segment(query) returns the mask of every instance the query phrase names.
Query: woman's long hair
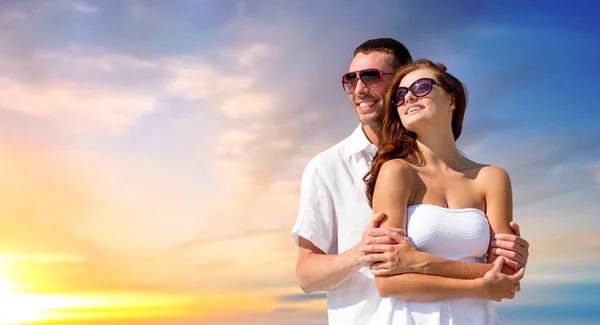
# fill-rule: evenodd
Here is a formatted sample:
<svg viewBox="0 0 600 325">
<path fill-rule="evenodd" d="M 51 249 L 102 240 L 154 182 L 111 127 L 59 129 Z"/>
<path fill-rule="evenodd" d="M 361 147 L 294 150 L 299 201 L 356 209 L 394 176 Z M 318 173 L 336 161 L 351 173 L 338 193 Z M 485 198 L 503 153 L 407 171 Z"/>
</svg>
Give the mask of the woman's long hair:
<svg viewBox="0 0 600 325">
<path fill-rule="evenodd" d="M 408 74 L 416 70 L 423 69 L 428 69 L 433 71 L 436 76 L 436 81 L 452 95 L 454 96 L 455 106 L 452 117 L 452 129 L 455 141 L 461 134 L 462 126 L 467 100 L 466 90 L 460 81 L 446 71 L 446 67 L 442 64 L 436 64 L 426 59 L 422 59 L 405 65 L 396 72 L 389 87 L 383 102 L 384 112 L 382 123 L 378 133 L 379 139 L 378 150 L 374 158 L 369 172 L 364 176 L 363 180 L 366 186 L 366 193 L 369 204 L 372 208 L 372 200 L 376 182 L 380 169 L 385 162 L 392 159 L 399 159 L 407 157 L 417 151 L 416 134 L 408 130 L 403 126 L 396 106 L 390 100 L 393 93 L 397 90 L 402 79 Z"/>
</svg>

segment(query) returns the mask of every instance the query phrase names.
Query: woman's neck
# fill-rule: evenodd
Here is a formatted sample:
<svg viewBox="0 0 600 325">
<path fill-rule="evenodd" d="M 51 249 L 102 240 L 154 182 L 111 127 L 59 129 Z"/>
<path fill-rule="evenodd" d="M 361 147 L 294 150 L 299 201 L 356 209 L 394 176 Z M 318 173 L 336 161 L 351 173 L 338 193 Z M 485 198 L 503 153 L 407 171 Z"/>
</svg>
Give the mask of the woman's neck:
<svg viewBox="0 0 600 325">
<path fill-rule="evenodd" d="M 453 169 L 457 168 L 459 163 L 463 158 L 457 148 L 452 131 L 447 129 L 445 132 L 439 132 L 439 129 L 430 128 L 434 132 L 419 132 L 416 141 L 424 163 L 431 165 L 444 165 Z"/>
</svg>

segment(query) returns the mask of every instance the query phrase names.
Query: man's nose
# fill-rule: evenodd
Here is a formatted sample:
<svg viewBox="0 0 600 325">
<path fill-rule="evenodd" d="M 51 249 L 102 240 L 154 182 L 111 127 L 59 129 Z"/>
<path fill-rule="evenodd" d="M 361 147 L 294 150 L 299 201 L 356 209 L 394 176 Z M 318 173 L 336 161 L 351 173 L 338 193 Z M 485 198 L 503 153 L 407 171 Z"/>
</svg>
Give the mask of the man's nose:
<svg viewBox="0 0 600 325">
<path fill-rule="evenodd" d="M 369 92 L 369 88 L 364 84 L 360 78 L 357 81 L 356 87 L 355 89 L 355 93 L 362 95 L 366 94 Z"/>
</svg>

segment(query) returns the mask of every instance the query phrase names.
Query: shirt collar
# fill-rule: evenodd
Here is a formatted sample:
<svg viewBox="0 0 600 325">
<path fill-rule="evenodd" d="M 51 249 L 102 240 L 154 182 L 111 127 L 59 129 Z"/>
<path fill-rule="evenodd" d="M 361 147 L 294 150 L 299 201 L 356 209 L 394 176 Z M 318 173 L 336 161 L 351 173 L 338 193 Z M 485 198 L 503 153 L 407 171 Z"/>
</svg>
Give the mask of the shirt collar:
<svg viewBox="0 0 600 325">
<path fill-rule="evenodd" d="M 377 149 L 375 145 L 370 142 L 362 129 L 361 125 L 360 123 L 351 135 L 350 135 L 349 139 L 349 143 L 347 155 L 349 156 L 365 151 L 371 155 L 374 155 Z"/>
</svg>

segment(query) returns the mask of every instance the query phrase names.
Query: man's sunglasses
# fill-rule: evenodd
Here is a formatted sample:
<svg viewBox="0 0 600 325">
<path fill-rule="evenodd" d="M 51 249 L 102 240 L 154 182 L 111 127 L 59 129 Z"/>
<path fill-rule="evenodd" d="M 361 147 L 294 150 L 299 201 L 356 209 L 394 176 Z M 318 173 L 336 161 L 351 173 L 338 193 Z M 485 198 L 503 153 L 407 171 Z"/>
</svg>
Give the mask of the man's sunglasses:
<svg viewBox="0 0 600 325">
<path fill-rule="evenodd" d="M 409 91 L 413 93 L 416 97 L 423 97 L 429 94 L 433 88 L 433 85 L 437 85 L 448 92 L 443 86 L 438 83 L 433 79 L 429 78 L 422 78 L 415 81 L 408 87 L 399 87 L 395 93 L 392 93 L 391 100 L 392 104 L 398 106 L 403 105 L 405 101 L 405 97 Z"/>
<path fill-rule="evenodd" d="M 342 85 L 344 90 L 348 93 L 353 93 L 355 89 L 359 79 L 369 88 L 376 88 L 381 86 L 383 82 L 383 75 L 392 75 L 395 73 L 384 73 L 377 69 L 366 69 L 358 71 L 345 73 L 342 77 Z"/>
</svg>

